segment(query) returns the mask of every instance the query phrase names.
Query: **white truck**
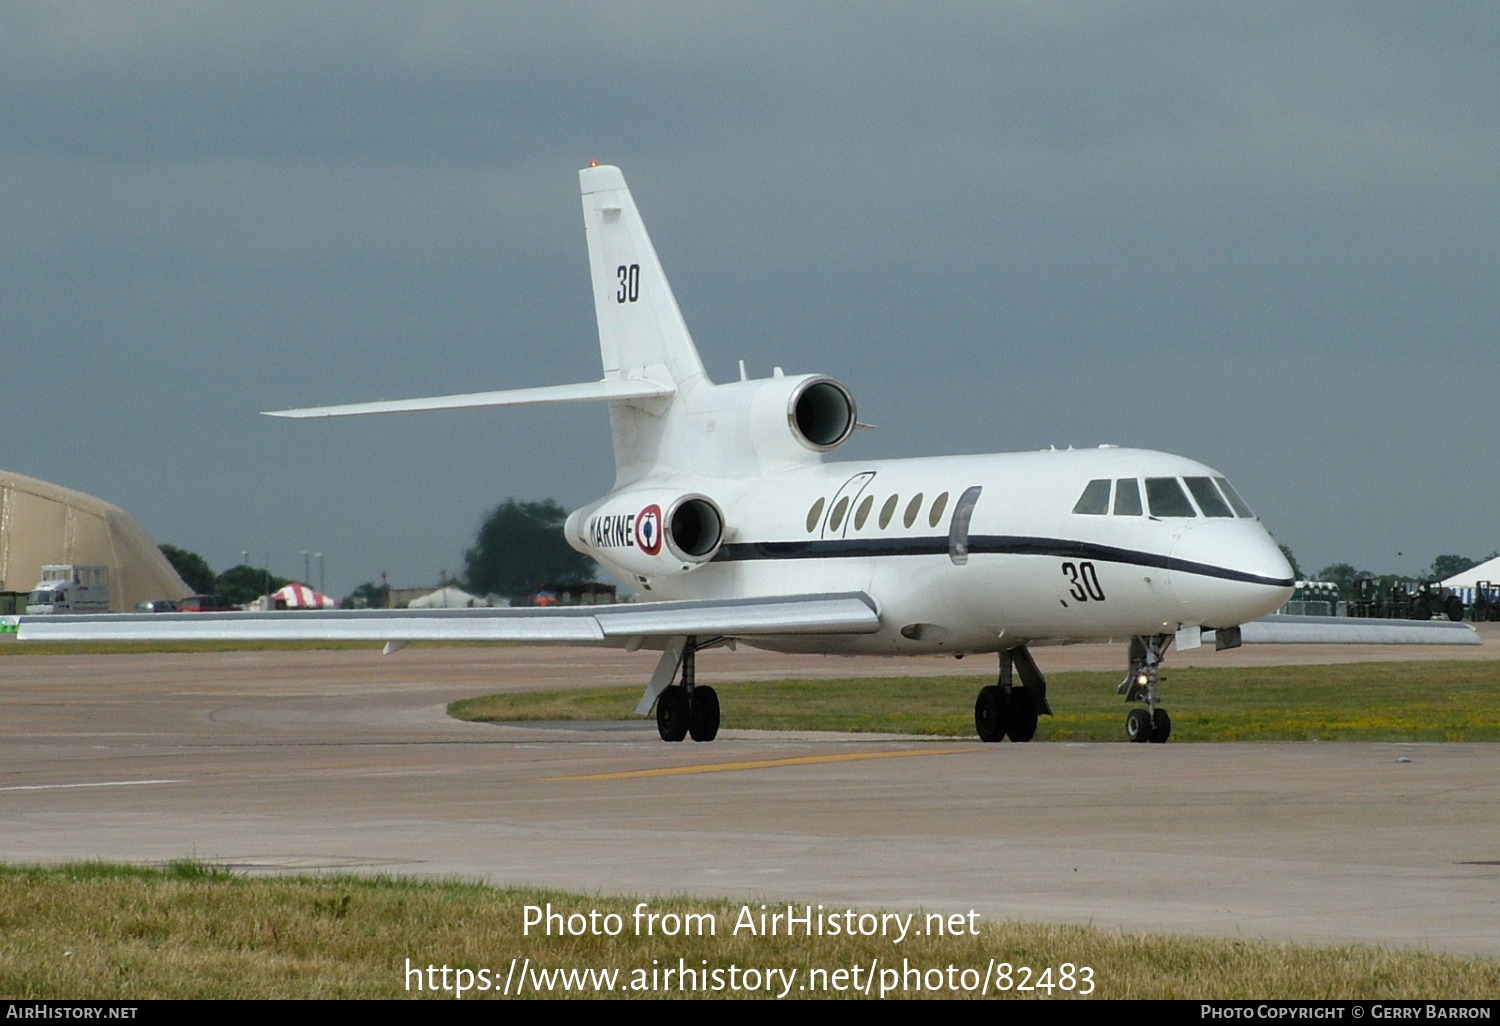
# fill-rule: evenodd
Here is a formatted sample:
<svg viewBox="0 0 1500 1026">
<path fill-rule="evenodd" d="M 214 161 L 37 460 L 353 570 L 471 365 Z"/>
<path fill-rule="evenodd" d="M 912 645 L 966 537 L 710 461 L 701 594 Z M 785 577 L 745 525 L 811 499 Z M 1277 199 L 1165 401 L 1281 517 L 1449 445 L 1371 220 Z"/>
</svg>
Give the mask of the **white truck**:
<svg viewBox="0 0 1500 1026">
<path fill-rule="evenodd" d="M 108 567 L 104 565 L 44 565 L 42 569 L 42 578 L 33 589 L 26 610 L 27 615 L 78 613 L 107 613 L 110 609 Z"/>
</svg>

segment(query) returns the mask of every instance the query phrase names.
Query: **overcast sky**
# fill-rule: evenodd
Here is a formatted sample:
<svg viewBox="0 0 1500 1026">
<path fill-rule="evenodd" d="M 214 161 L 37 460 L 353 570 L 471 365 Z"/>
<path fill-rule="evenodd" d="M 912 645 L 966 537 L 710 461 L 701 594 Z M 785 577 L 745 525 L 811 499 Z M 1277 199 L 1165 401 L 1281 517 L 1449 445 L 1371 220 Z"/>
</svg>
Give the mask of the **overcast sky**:
<svg viewBox="0 0 1500 1026">
<path fill-rule="evenodd" d="M 458 572 L 484 512 L 509 496 L 583 504 L 612 484 L 606 410 L 592 405 L 299 422 L 257 416 L 269 408 L 593 380 L 600 372 L 575 171 L 593 158 L 623 167 L 712 377 L 730 380 L 741 357 L 758 377 L 776 365 L 844 380 L 869 422 L 841 459 L 1118 443 L 1180 452 L 1224 471 L 1307 571 L 1341 560 L 1377 571 L 1418 573 L 1442 552 L 1480 557 L 1500 547 L 1500 8 L 1493 4 L 1059 3 L 204 3 L 137 1 L 0 5 L 0 330 L 7 429 L 0 467 L 85 491 L 131 510 L 155 538 L 200 552 L 217 570 L 249 558 L 300 578 L 303 551 L 322 552 L 335 596 L 386 571 L 399 587 Z"/>
</svg>

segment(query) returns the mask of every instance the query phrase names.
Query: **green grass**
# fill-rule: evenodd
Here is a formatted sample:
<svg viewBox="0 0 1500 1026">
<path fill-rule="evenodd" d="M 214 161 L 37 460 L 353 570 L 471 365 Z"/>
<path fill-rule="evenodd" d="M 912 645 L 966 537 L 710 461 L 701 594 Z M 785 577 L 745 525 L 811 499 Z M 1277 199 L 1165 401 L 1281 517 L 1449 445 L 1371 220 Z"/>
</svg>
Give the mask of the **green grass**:
<svg viewBox="0 0 1500 1026">
<path fill-rule="evenodd" d="M 1056 971 L 1064 962 L 1092 967 L 1096 997 L 1232 999 L 1491 999 L 1500 989 L 1500 962 L 1365 947 L 1312 947 L 1252 941 L 1128 934 L 1084 927 L 979 921 L 979 936 L 911 937 L 899 945 L 881 937 L 738 937 L 730 934 L 744 901 L 587 895 L 379 877 L 242 877 L 200 863 L 183 862 L 158 870 L 92 863 L 49 868 L 0 866 L 0 995 L 13 999 L 292 998 L 378 998 L 443 996 L 407 988 L 406 964 L 481 970 L 501 980 L 515 957 L 545 968 L 615 968 L 626 973 L 686 962 L 693 968 L 795 968 L 802 983 L 811 969 L 833 970 L 857 965 L 955 967 L 984 971 L 991 960 Z M 523 935 L 524 906 L 550 903 L 558 910 L 620 914 L 626 927 L 620 937 Z M 715 937 L 635 937 L 629 923 L 639 899 L 656 912 L 711 913 L 719 927 Z M 746 899 L 754 911 L 788 902 Z"/>
<path fill-rule="evenodd" d="M 1414 662 L 1247 668 L 1183 668 L 1163 673 L 1162 705 L 1172 713 L 1173 741 L 1500 741 L 1500 662 Z M 973 701 L 988 678 L 900 677 L 715 684 L 721 702 L 724 728 L 908 733 L 973 737 Z M 1049 698 L 1056 715 L 1043 718 L 1036 738 L 1041 741 L 1121 741 L 1127 705 L 1115 691 L 1120 672 L 1075 672 L 1049 675 Z M 637 686 L 493 695 L 452 703 L 449 713 L 463 720 L 629 720 L 642 691 Z"/>
</svg>

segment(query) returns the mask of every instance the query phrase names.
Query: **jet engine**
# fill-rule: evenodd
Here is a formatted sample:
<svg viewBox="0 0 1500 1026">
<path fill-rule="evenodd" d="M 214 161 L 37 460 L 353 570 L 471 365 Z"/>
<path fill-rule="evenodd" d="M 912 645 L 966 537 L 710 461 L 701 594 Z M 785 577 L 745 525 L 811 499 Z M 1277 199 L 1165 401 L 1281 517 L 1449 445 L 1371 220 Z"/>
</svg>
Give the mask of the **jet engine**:
<svg viewBox="0 0 1500 1026">
<path fill-rule="evenodd" d="M 697 492 L 670 496 L 644 491 L 634 491 L 608 497 L 595 506 L 575 511 L 569 518 L 564 531 L 570 546 L 630 575 L 645 577 L 688 572 L 712 560 L 721 547 L 725 533 L 723 512 L 713 500 Z"/>
<path fill-rule="evenodd" d="M 807 452 L 821 454 L 831 451 L 846 442 L 855 429 L 857 418 L 855 401 L 847 387 L 822 374 L 772 378 L 759 383 L 751 403 L 750 413 L 755 449 L 764 462 L 805 462 Z"/>
</svg>

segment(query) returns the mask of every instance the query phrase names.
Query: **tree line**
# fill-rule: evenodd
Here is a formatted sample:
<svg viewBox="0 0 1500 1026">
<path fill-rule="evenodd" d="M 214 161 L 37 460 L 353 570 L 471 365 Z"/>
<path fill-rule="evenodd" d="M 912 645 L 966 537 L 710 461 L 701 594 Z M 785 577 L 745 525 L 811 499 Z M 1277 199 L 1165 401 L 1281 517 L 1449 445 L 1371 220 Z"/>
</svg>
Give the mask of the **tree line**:
<svg viewBox="0 0 1500 1026">
<path fill-rule="evenodd" d="M 596 567 L 593 560 L 568 546 L 562 531 L 568 512 L 553 500 L 527 501 L 509 498 L 488 512 L 480 523 L 473 546 L 465 552 L 463 578 L 442 584 L 456 584 L 475 595 L 498 595 L 516 599 L 534 594 L 542 585 L 579 583 L 595 580 Z M 291 582 L 287 579 L 270 574 L 265 570 L 241 564 L 216 574 L 202 555 L 170 545 L 160 545 L 160 549 L 186 584 L 197 594 L 215 594 L 231 605 L 244 605 Z M 389 585 L 372 581 L 359 585 L 341 604 L 382 608 L 389 605 Z"/>
<path fill-rule="evenodd" d="M 159 548 L 178 575 L 194 594 L 215 595 L 231 605 L 245 605 L 292 582 L 288 579 L 270 574 L 267 570 L 242 564 L 231 567 L 217 574 L 200 554 L 164 543 Z"/>
</svg>

